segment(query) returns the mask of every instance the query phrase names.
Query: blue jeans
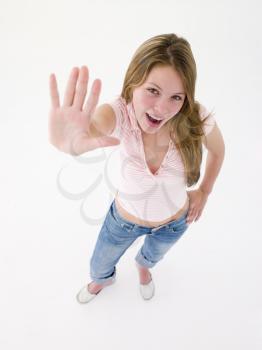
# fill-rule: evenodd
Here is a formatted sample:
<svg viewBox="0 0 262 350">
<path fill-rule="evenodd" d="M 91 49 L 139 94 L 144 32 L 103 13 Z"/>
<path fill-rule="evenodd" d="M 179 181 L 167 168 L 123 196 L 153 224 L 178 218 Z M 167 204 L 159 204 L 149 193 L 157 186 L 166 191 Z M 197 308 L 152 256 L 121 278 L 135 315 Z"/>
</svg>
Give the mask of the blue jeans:
<svg viewBox="0 0 262 350">
<path fill-rule="evenodd" d="M 136 255 L 135 259 L 138 264 L 147 268 L 151 268 L 162 259 L 167 252 L 183 234 L 190 225 L 186 223 L 187 211 L 183 216 L 176 220 L 171 221 L 163 225 L 154 228 L 138 225 L 127 220 L 120 216 L 117 210 L 114 199 L 111 204 L 100 231 L 90 263 L 90 273 L 92 280 L 99 284 L 103 284 L 108 281 L 115 278 L 116 272 L 116 265 L 125 252 L 139 236 L 145 235 L 144 243 Z"/>
</svg>

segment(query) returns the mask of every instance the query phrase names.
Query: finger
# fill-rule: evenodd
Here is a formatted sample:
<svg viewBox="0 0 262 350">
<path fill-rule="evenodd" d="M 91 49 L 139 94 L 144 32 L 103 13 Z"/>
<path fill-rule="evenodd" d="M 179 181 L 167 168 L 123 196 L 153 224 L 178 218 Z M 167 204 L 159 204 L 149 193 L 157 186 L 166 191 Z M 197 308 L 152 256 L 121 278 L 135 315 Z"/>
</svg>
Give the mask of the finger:
<svg viewBox="0 0 262 350">
<path fill-rule="evenodd" d="M 196 220 L 197 221 L 202 215 L 204 209 L 200 210 L 199 210 Z"/>
<path fill-rule="evenodd" d="M 195 221 L 199 221 L 197 220 L 201 217 L 201 213 L 199 213 L 196 218 Z"/>
<path fill-rule="evenodd" d="M 195 217 L 195 210 L 192 208 L 190 208 L 188 213 L 187 216 L 187 222 L 190 223 L 192 222 L 194 217 Z"/>
<path fill-rule="evenodd" d="M 92 115 L 97 105 L 99 98 L 101 90 L 101 87 L 102 83 L 100 79 L 95 79 L 92 85 L 92 87 L 90 93 L 84 108 L 84 111 L 90 116 Z"/>
<path fill-rule="evenodd" d="M 56 79 L 55 74 L 51 74 L 49 80 L 49 88 L 51 101 L 51 105 L 53 108 L 57 108 L 60 107 L 59 95 L 57 86 L 57 82 Z"/>
<path fill-rule="evenodd" d="M 74 97 L 73 105 L 78 109 L 81 109 L 82 111 L 83 104 L 86 96 L 88 80 L 89 76 L 88 68 L 86 66 L 82 66 L 80 70 Z"/>
<path fill-rule="evenodd" d="M 79 69 L 78 67 L 74 67 L 71 72 L 69 77 L 65 92 L 64 100 L 63 102 L 63 106 L 71 106 L 73 102 L 75 91 L 77 81 L 79 73 Z"/>
<path fill-rule="evenodd" d="M 197 219 L 201 216 L 201 212 L 200 209 L 198 209 L 196 208 L 192 216 L 193 216 L 193 220 L 195 221 L 199 220 Z"/>
</svg>

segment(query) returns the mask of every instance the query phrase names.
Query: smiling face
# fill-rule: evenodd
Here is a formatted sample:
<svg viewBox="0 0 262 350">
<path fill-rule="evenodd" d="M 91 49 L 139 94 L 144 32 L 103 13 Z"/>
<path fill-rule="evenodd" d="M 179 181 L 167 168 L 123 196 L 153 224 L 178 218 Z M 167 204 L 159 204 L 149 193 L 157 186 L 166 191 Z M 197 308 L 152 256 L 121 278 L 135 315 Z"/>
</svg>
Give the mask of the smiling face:
<svg viewBox="0 0 262 350">
<path fill-rule="evenodd" d="M 137 121 L 139 126 L 142 131 L 148 134 L 155 134 L 167 126 L 167 122 L 179 112 L 183 105 L 185 98 L 185 91 L 180 76 L 172 66 L 162 66 L 156 65 L 150 72 L 145 82 L 141 85 L 133 90 L 133 96 L 132 101 Z M 151 122 L 151 118 L 161 120 L 160 122 Z"/>
</svg>

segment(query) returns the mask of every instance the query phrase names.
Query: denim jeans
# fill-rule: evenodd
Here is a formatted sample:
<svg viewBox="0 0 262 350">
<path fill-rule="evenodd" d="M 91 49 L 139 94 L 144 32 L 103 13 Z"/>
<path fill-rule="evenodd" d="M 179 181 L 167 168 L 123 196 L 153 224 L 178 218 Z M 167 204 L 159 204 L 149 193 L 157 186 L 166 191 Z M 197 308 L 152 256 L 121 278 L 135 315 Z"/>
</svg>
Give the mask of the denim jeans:
<svg viewBox="0 0 262 350">
<path fill-rule="evenodd" d="M 97 283 L 102 284 L 110 280 L 115 278 L 116 272 L 116 265 L 121 257 L 137 238 L 145 234 L 144 243 L 136 255 L 135 260 L 139 265 L 151 268 L 162 259 L 167 252 L 183 234 L 187 229 L 189 225 L 186 221 L 188 210 L 181 218 L 169 222 L 163 225 L 156 227 L 148 227 L 135 224 L 121 217 L 117 210 L 114 199 L 110 206 L 100 231 L 90 263 L 90 273 L 91 279 Z"/>
</svg>

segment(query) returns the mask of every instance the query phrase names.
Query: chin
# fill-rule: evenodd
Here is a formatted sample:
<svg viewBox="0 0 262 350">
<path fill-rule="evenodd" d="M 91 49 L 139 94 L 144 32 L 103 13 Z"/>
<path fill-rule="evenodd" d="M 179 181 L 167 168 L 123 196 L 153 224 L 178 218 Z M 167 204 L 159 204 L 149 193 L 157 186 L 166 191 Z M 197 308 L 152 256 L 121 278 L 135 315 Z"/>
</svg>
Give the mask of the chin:
<svg viewBox="0 0 262 350">
<path fill-rule="evenodd" d="M 150 134 L 154 134 L 162 128 L 159 128 L 153 129 L 147 126 L 139 125 L 141 130 L 146 133 Z"/>
</svg>

